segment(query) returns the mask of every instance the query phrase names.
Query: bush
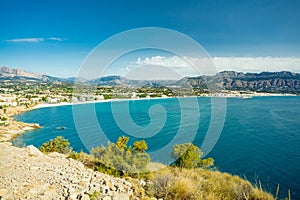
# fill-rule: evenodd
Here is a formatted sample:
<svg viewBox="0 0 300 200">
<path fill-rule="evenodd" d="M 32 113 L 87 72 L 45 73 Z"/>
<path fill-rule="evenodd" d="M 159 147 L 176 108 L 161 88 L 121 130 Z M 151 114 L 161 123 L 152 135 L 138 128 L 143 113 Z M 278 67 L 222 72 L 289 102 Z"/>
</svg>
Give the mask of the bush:
<svg viewBox="0 0 300 200">
<path fill-rule="evenodd" d="M 127 175 L 132 174 L 130 175 L 139 174 L 145 172 L 147 166 L 150 162 L 150 156 L 145 152 L 148 148 L 145 141 L 136 141 L 133 147 L 127 145 L 129 138 L 124 136 L 120 136 L 116 143 L 109 142 L 107 148 L 103 146 L 94 148 L 91 150 L 91 154 L 99 161 L 97 170 L 102 172 L 109 173 L 115 175 Z"/>
<path fill-rule="evenodd" d="M 148 147 L 145 141 L 143 140 L 141 141 L 137 141 L 135 142 L 133 148 L 134 146 L 134 150 L 141 153 L 146 151 L 148 148 Z"/>
<path fill-rule="evenodd" d="M 174 146 L 173 148 L 173 152 L 171 154 L 171 158 L 175 159 L 174 165 L 181 168 L 185 168 L 189 169 L 199 167 L 208 168 L 213 166 L 215 161 L 211 158 L 204 159 L 200 159 L 203 154 L 200 149 L 200 148 L 196 146 L 191 143 L 186 143 L 184 144 L 179 144 Z"/>
<path fill-rule="evenodd" d="M 253 187 L 248 181 L 244 180 L 237 176 L 233 176 L 226 173 L 221 173 L 218 171 L 212 171 L 200 168 L 192 169 L 185 169 L 174 167 L 169 167 L 159 171 L 150 179 L 151 183 L 146 191 L 149 196 L 153 196 L 157 198 L 161 198 L 165 200 L 195 200 L 204 199 L 208 200 L 223 199 L 230 199 L 243 200 L 247 199 L 252 200 L 274 200 L 274 197 L 260 189 Z"/>
<path fill-rule="evenodd" d="M 70 153 L 68 157 L 73 159 L 76 160 L 80 161 L 82 163 L 86 166 L 90 168 L 95 169 L 97 166 L 98 160 L 93 156 L 83 152 L 82 151 L 78 153 L 73 151 L 73 152 Z"/>
<path fill-rule="evenodd" d="M 72 150 L 73 149 L 68 146 L 70 146 L 70 142 L 62 137 L 63 136 L 59 136 L 54 139 L 49 141 L 50 142 L 46 142 L 40 147 L 40 151 L 44 153 L 55 152 L 66 154 L 70 153 Z"/>
</svg>

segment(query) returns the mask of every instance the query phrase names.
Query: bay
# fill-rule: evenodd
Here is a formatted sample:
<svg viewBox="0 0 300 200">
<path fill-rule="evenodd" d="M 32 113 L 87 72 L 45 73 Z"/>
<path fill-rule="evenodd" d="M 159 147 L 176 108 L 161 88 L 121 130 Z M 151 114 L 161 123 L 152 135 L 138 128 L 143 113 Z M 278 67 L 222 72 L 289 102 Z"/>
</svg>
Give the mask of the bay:
<svg viewBox="0 0 300 200">
<path fill-rule="evenodd" d="M 192 98 L 177 99 L 173 98 L 162 99 L 112 102 L 76 105 L 76 112 L 87 125 L 79 128 L 85 133 L 78 133 L 78 121 L 74 120 L 74 106 L 66 106 L 42 108 L 23 113 L 15 117 L 18 120 L 31 123 L 39 123 L 42 127 L 41 129 L 30 131 L 16 138 L 15 143 L 22 142 L 28 145 L 32 144 L 38 146 L 60 134 L 69 140 L 74 150 L 79 151 L 87 151 L 92 146 L 105 145 L 106 141 L 101 139 L 101 131 L 108 140 L 115 142 L 119 136 L 124 135 L 129 136 L 131 144 L 136 140 L 145 139 L 148 144 L 150 152 L 154 152 L 168 145 L 177 135 L 180 129 L 183 133 L 177 141 L 192 140 L 193 143 L 200 147 L 210 125 L 212 112 L 211 107 L 212 98 L 197 98 L 199 108 L 194 105 Z M 291 190 L 292 199 L 300 199 L 300 97 L 255 97 L 250 99 L 227 98 L 225 123 L 218 141 L 206 157 L 214 157 L 217 168 L 221 171 L 241 176 L 258 185 L 262 183 L 264 189 L 274 194 L 276 193 L 277 184 L 280 184 L 280 197 L 287 196 L 287 190 Z M 128 110 L 131 120 L 141 129 L 127 128 L 131 131 L 128 135 L 116 120 L 114 115 L 123 114 Z M 163 120 L 163 127 L 151 137 L 143 138 L 143 132 L 137 133 L 149 124 L 153 126 L 161 126 Z M 98 124 L 91 123 L 93 114 L 85 113 L 92 108 Z M 151 159 L 162 162 L 166 161 L 158 156 Z M 161 107 L 152 110 L 149 116 L 149 111 L 155 104 Z M 88 138 L 89 146 L 83 142 L 82 137 Z M 118 109 L 112 110 L 111 104 L 115 104 Z M 58 130 L 62 126 L 67 129 Z M 184 111 L 186 117 L 181 117 Z M 165 122 L 163 116 L 164 112 L 166 116 Z M 194 136 L 195 126 L 197 131 Z M 163 113 L 160 112 L 163 107 Z"/>
</svg>

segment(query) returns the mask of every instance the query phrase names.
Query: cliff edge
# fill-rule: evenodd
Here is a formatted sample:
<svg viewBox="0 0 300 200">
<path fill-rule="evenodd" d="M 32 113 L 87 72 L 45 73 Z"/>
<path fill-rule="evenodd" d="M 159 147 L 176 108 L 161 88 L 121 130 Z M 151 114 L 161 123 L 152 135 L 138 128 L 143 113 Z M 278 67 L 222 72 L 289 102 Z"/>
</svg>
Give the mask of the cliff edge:
<svg viewBox="0 0 300 200">
<path fill-rule="evenodd" d="M 83 164 L 70 158 L 66 158 L 65 155 L 57 153 L 52 153 L 45 155 L 32 145 L 25 148 L 20 148 L 12 146 L 10 142 L 2 142 L 0 145 L 0 199 L 83 199 L 85 200 L 90 199 L 91 195 L 96 193 L 100 195 L 99 198 L 105 200 L 116 200 L 137 199 L 134 197 L 134 190 L 132 184 L 124 179 L 111 177 L 111 176 L 85 168 Z"/>
</svg>

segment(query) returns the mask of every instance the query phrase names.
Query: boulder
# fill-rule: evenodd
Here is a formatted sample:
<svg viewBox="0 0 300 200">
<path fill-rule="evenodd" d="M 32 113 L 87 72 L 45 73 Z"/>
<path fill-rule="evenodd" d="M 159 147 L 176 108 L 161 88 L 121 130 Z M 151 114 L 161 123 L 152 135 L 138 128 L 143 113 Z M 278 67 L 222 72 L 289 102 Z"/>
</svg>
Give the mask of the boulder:
<svg viewBox="0 0 300 200">
<path fill-rule="evenodd" d="M 0 189 L 0 200 L 8 191 L 5 189 Z"/>
<path fill-rule="evenodd" d="M 87 194 L 83 194 L 81 198 L 81 200 L 90 200 L 90 198 Z"/>
<path fill-rule="evenodd" d="M 32 156 L 43 156 L 44 154 L 38 149 L 32 145 L 30 145 L 26 147 L 26 149 L 29 155 Z"/>
<path fill-rule="evenodd" d="M 63 154 L 61 154 L 57 152 L 52 152 L 46 155 L 49 157 L 54 158 L 64 158 L 67 157 Z"/>
</svg>

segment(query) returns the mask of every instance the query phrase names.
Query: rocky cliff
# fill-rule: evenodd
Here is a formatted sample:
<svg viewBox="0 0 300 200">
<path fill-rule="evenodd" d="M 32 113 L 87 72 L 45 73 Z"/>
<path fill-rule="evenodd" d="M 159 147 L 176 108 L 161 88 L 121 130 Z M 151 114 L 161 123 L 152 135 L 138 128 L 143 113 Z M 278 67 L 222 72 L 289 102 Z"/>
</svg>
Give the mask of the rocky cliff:
<svg viewBox="0 0 300 200">
<path fill-rule="evenodd" d="M 250 73 L 246 73 L 231 71 L 223 71 L 216 75 L 212 76 L 187 77 L 178 81 L 175 85 L 188 85 L 194 87 L 206 88 L 215 89 L 240 90 L 246 90 L 266 92 L 287 93 L 300 93 L 300 74 L 285 71 L 279 72 L 272 72 Z"/>
<path fill-rule="evenodd" d="M 15 68 L 11 68 L 3 66 L 0 66 L 0 76 L 3 77 L 14 77 L 18 76 L 20 77 L 37 78 L 42 78 L 42 74 L 38 73 L 37 73 L 26 71 L 22 69 Z"/>
<path fill-rule="evenodd" d="M 88 200 L 91 196 L 96 194 L 98 195 L 97 199 L 114 200 L 139 199 L 134 193 L 135 188 L 132 183 L 120 178 L 116 178 L 97 172 L 85 168 L 83 164 L 72 159 L 65 158 L 65 155 L 57 153 L 52 153 L 45 155 L 33 146 L 29 146 L 25 148 L 20 148 L 12 146 L 11 143 L 3 142 L 0 145 L 0 199 L 58 199 L 77 199 Z"/>
<path fill-rule="evenodd" d="M 21 81 L 22 82 L 26 82 L 28 81 L 33 82 L 64 83 L 72 83 L 77 82 L 92 85 L 113 86 L 132 87 L 140 87 L 144 86 L 149 87 L 170 86 L 193 87 L 206 89 L 208 86 L 210 89 L 245 90 L 258 91 L 264 92 L 287 93 L 295 93 L 300 94 L 300 74 L 287 71 L 275 72 L 247 73 L 231 71 L 224 71 L 212 76 L 185 77 L 178 81 L 170 80 L 158 80 L 154 81 L 148 80 L 130 80 L 120 76 L 107 76 L 92 80 L 87 80 L 79 77 L 67 78 L 61 78 L 53 77 L 32 72 L 25 71 L 21 69 L 17 69 L 1 66 L 0 67 L 0 80 L 11 81 L 12 83 Z"/>
</svg>

